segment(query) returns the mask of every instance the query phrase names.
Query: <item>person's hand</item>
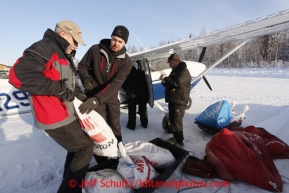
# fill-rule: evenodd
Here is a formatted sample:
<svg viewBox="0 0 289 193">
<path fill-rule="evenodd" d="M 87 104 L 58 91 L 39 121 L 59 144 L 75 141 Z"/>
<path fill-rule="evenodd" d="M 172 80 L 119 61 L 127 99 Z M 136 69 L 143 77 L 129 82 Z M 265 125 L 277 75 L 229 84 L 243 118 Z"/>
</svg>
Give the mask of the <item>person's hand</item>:
<svg viewBox="0 0 289 193">
<path fill-rule="evenodd" d="M 97 97 L 93 97 L 89 98 L 80 105 L 79 108 L 80 113 L 85 114 L 85 113 L 88 114 L 93 110 L 99 105 L 99 101 Z"/>
<path fill-rule="evenodd" d="M 87 97 L 82 91 L 79 85 L 77 84 L 75 84 L 74 94 L 76 98 L 83 102 L 84 101 L 88 98 Z"/>
<path fill-rule="evenodd" d="M 94 80 L 91 78 L 87 78 L 83 80 L 83 85 L 86 90 L 91 90 L 97 86 L 95 80 Z"/>
<path fill-rule="evenodd" d="M 166 74 L 161 74 L 160 78 L 158 79 L 163 80 L 166 76 Z"/>
<path fill-rule="evenodd" d="M 64 101 L 69 101 L 69 102 L 73 101 L 75 97 L 73 92 L 68 88 L 64 88 L 66 89 L 57 96 L 59 97 L 61 101 L 66 102 Z"/>
<path fill-rule="evenodd" d="M 167 74 L 162 74 L 159 79 L 160 79 L 162 84 L 165 84 L 164 78 L 168 77 L 165 75 Z"/>
<path fill-rule="evenodd" d="M 66 102 L 64 101 L 69 101 L 69 102 L 73 101 L 75 96 L 74 95 L 73 91 L 68 88 L 67 87 L 65 82 L 69 79 L 67 79 L 66 78 L 59 81 L 59 84 L 60 82 L 62 88 L 64 88 L 64 90 L 58 94 L 58 98 L 59 97 L 61 101 Z"/>
<path fill-rule="evenodd" d="M 84 93 L 78 93 L 74 95 L 76 96 L 75 97 L 81 101 L 83 102 L 84 101 L 88 98 L 87 97 Z"/>
</svg>

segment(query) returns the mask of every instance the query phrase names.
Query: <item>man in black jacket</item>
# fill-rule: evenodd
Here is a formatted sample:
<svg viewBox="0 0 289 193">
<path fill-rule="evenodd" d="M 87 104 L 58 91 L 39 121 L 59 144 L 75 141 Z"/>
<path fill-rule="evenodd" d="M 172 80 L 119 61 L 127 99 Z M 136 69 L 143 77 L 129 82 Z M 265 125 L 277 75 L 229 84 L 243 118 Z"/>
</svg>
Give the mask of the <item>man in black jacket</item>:
<svg viewBox="0 0 289 193">
<path fill-rule="evenodd" d="M 185 62 L 181 62 L 179 54 L 174 53 L 169 56 L 167 61 L 172 69 L 171 73 L 168 77 L 164 74 L 160 75 L 160 79 L 165 89 L 165 100 L 168 104 L 169 114 L 169 119 L 171 124 L 171 128 L 173 132 L 173 137 L 169 138 L 168 141 L 179 147 L 182 147 L 184 138 L 183 133 L 183 117 L 185 112 L 185 108 L 188 102 L 189 98 L 190 89 L 191 77 L 190 73 Z"/>
<path fill-rule="evenodd" d="M 102 39 L 99 44 L 92 46 L 86 53 L 78 65 L 79 75 L 87 95 L 89 98 L 83 103 L 79 107 L 81 113 L 90 113 L 93 109 L 103 117 L 111 128 L 118 141 L 122 141 L 120 121 L 120 103 L 118 99 L 118 92 L 130 72 L 132 65 L 132 61 L 126 53 L 125 45 L 128 40 L 129 32 L 126 27 L 120 25 L 115 27 L 111 35 L 111 39 Z M 100 158 L 96 159 L 98 163 L 105 161 L 106 160 Z"/>
<path fill-rule="evenodd" d="M 138 112 L 140 117 L 140 121 L 143 128 L 147 128 L 148 122 L 148 118 L 147 109 L 146 105 L 148 101 L 148 89 L 147 82 L 146 82 L 144 69 L 141 64 L 137 62 L 133 62 L 133 66 L 128 77 L 124 83 L 122 87 L 126 90 L 126 94 L 128 99 L 128 121 L 126 127 L 131 130 L 135 130 L 136 124 L 136 106 L 138 106 Z"/>
</svg>

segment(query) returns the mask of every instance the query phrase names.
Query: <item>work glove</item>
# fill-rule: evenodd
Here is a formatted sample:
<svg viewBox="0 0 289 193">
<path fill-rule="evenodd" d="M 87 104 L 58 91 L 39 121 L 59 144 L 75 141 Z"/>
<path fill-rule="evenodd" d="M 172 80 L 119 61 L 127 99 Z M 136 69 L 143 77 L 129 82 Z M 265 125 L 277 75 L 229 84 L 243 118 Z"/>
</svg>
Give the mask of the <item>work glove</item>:
<svg viewBox="0 0 289 193">
<path fill-rule="evenodd" d="M 59 81 L 61 85 L 61 87 L 64 87 L 64 90 L 60 93 L 59 93 L 58 97 L 59 97 L 61 101 L 66 102 L 64 101 L 69 101 L 69 102 L 73 101 L 75 97 L 73 91 L 68 88 L 67 88 L 65 83 L 67 80 L 68 79 L 63 79 Z"/>
<path fill-rule="evenodd" d="M 79 94 L 75 94 L 76 98 L 83 102 L 84 101 L 88 98 L 87 97 L 84 93 L 77 93 Z"/>
<path fill-rule="evenodd" d="M 86 90 L 91 90 L 97 86 L 96 82 L 94 82 L 96 81 L 92 79 L 94 78 L 89 78 L 91 77 L 84 79 L 83 81 L 83 85 Z"/>
<path fill-rule="evenodd" d="M 77 84 L 75 84 L 74 94 L 76 98 L 83 102 L 84 101 L 88 98 L 87 97 L 82 91 L 79 85 Z"/>
<path fill-rule="evenodd" d="M 85 114 L 85 113 L 88 114 L 93 110 L 96 109 L 99 104 L 99 99 L 96 97 L 92 97 L 90 98 L 89 98 L 80 105 L 79 108 L 80 113 Z"/>
</svg>

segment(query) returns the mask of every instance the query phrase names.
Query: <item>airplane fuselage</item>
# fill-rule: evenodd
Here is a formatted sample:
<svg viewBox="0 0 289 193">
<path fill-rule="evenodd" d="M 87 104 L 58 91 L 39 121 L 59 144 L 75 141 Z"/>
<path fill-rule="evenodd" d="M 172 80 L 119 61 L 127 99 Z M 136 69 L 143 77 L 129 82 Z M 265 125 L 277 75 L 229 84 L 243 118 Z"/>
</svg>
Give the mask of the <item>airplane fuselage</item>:
<svg viewBox="0 0 289 193">
<path fill-rule="evenodd" d="M 168 77 L 171 72 L 171 68 L 163 70 L 151 72 L 152 82 L 153 88 L 154 100 L 158 100 L 164 98 L 164 92 L 165 88 L 164 87 L 159 79 L 160 75 L 162 74 L 166 74 Z M 206 66 L 202 63 L 195 62 L 191 61 L 185 61 L 192 77 L 192 81 L 200 74 L 205 70 L 206 70 Z M 197 83 L 201 80 L 201 78 L 197 78 L 200 79 L 196 81 L 192 84 L 191 85 L 191 91 Z"/>
</svg>

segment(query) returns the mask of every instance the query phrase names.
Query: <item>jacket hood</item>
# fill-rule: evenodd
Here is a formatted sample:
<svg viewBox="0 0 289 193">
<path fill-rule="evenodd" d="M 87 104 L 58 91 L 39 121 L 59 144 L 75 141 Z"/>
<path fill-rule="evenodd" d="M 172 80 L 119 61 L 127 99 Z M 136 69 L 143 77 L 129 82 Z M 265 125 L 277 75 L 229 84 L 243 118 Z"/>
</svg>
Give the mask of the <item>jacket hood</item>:
<svg viewBox="0 0 289 193">
<path fill-rule="evenodd" d="M 70 55 L 66 54 L 66 50 L 67 50 L 70 45 L 70 43 L 66 40 L 50 29 L 46 29 L 48 30 L 44 33 L 43 40 L 46 41 L 52 41 L 57 44 L 60 48 L 67 56 L 70 59 L 75 58 L 76 52 L 76 50 L 73 50 Z M 74 65 L 72 59 L 71 61 L 71 65 L 75 72 L 76 68 Z"/>
</svg>

